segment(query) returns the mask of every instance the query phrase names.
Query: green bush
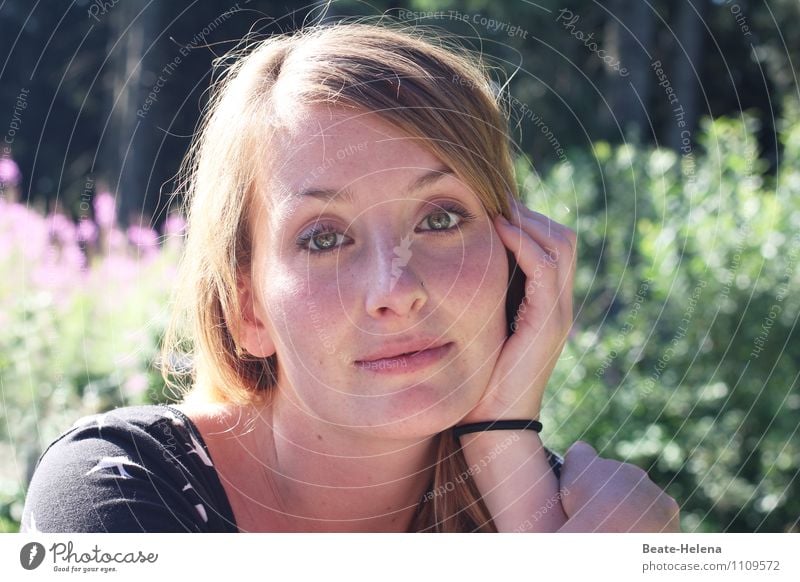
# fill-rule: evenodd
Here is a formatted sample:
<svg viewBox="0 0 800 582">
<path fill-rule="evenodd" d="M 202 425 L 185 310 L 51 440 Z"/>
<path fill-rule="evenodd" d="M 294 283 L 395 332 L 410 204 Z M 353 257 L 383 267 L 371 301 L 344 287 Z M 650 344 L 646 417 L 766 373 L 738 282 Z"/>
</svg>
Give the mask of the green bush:
<svg viewBox="0 0 800 582">
<path fill-rule="evenodd" d="M 776 175 L 769 175 L 756 149 L 757 121 L 746 114 L 741 120 L 705 120 L 697 148 L 675 153 L 596 144 L 591 155 L 576 155 L 541 179 L 520 167 L 529 206 L 577 230 L 580 244 L 575 294 L 576 324 L 550 384 L 545 406 L 550 445 L 563 449 L 579 438 L 593 444 L 600 454 L 640 465 L 681 504 L 683 531 L 714 532 L 797 531 L 800 511 L 798 416 L 800 346 L 796 329 L 800 282 L 800 123 L 786 123 L 782 134 L 783 156 Z"/>
</svg>

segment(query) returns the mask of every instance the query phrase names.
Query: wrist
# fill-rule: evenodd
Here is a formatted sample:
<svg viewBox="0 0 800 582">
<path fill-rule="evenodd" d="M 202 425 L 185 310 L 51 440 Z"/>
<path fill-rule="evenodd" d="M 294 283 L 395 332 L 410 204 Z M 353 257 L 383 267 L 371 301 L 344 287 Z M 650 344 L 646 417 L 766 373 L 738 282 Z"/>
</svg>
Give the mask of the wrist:
<svg viewBox="0 0 800 582">
<path fill-rule="evenodd" d="M 537 404 L 524 406 L 524 407 L 519 406 L 515 407 L 495 403 L 492 405 L 479 405 L 474 408 L 455 425 L 461 425 L 482 422 L 502 420 L 514 420 L 519 419 L 536 420 L 540 419 L 541 406 Z"/>
<path fill-rule="evenodd" d="M 486 432 L 530 430 L 538 433 L 543 429 L 542 425 L 538 420 L 532 419 L 510 419 L 508 420 L 498 420 L 470 423 L 462 423 L 452 427 L 454 436 L 459 437 L 466 434 Z"/>
<path fill-rule="evenodd" d="M 517 412 L 513 411 L 506 411 L 501 413 L 479 412 L 471 412 L 455 424 L 456 427 L 471 424 L 486 422 L 490 422 L 512 420 L 540 420 L 540 416 L 538 408 L 533 410 Z"/>
<path fill-rule="evenodd" d="M 544 446 L 538 433 L 530 430 L 500 430 L 496 431 L 486 431 L 466 433 L 457 438 L 457 439 L 463 451 L 470 449 L 481 450 L 487 450 L 499 447 L 505 448 L 515 443 L 529 443 L 525 446 L 543 447 Z"/>
</svg>

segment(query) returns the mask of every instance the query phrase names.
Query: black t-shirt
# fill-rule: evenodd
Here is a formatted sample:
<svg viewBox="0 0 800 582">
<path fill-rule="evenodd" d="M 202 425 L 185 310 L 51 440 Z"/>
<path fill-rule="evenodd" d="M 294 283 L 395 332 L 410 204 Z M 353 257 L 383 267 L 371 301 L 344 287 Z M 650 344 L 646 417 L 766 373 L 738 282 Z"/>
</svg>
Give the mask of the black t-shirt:
<svg viewBox="0 0 800 582">
<path fill-rule="evenodd" d="M 49 533 L 76 532 L 238 532 L 233 513 L 206 446 L 196 426 L 179 410 L 166 405 L 146 405 L 125 407 L 82 418 L 50 445 L 39 458 L 27 495 L 22 518 L 21 531 L 39 531 Z"/>
<path fill-rule="evenodd" d="M 197 428 L 188 417 L 175 407 L 159 404 L 126 407 L 82 418 L 51 444 L 40 456 L 27 493 L 21 524 L 21 532 L 69 533 L 83 532 L 239 532 L 232 510 L 208 450 Z M 547 449 L 550 462 L 557 475 L 563 459 Z"/>
</svg>

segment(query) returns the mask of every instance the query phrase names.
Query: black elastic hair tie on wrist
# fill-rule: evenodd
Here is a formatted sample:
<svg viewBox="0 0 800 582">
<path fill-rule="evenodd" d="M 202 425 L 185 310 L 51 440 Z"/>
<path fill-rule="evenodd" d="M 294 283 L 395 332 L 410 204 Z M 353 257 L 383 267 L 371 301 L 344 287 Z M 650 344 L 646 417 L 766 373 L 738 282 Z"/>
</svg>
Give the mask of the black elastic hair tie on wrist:
<svg viewBox="0 0 800 582">
<path fill-rule="evenodd" d="M 463 434 L 474 432 L 489 430 L 526 429 L 532 430 L 539 433 L 542 429 L 542 424 L 537 420 L 497 420 L 495 421 L 487 421 L 467 424 L 453 427 L 453 434 L 457 440 Z"/>
</svg>

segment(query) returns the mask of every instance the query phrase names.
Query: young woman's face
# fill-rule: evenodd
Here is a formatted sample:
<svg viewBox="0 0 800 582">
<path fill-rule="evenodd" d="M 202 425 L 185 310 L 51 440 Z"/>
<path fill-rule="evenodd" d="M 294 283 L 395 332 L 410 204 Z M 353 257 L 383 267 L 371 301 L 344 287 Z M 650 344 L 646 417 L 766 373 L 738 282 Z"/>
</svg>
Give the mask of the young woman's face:
<svg viewBox="0 0 800 582">
<path fill-rule="evenodd" d="M 254 308 L 264 325 L 263 338 L 276 347 L 280 388 L 289 388 L 310 414 L 337 424 L 399 437 L 432 435 L 452 425 L 475 406 L 482 395 L 506 335 L 505 298 L 508 276 L 507 253 L 478 197 L 415 139 L 409 138 L 373 114 L 318 107 L 305 109 L 277 134 L 254 218 Z M 381 358 L 442 345 L 411 358 Z"/>
</svg>

